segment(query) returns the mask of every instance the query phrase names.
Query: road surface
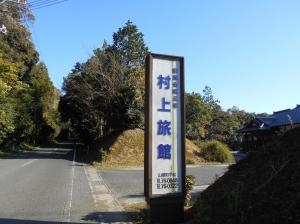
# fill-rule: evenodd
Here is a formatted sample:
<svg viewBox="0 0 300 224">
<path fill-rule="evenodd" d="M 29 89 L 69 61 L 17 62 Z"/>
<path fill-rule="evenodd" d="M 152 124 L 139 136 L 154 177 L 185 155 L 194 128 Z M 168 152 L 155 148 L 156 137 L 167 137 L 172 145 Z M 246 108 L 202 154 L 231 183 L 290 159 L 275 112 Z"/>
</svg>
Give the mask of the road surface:
<svg viewBox="0 0 300 224">
<path fill-rule="evenodd" d="M 104 180 L 108 186 L 116 195 L 122 203 L 127 204 L 138 201 L 144 201 L 144 171 L 141 169 L 113 169 L 111 170 L 104 170 L 100 171 L 100 175 Z M 189 166 L 187 169 L 187 174 L 195 175 L 196 179 L 196 185 L 195 189 L 202 190 L 212 183 L 226 172 L 228 168 L 228 165 L 204 165 L 202 166 Z"/>
<path fill-rule="evenodd" d="M 95 208 L 83 164 L 75 161 L 76 159 L 73 148 L 44 148 L 33 152 L 21 153 L 6 159 L 0 159 L 0 224 L 19 224 L 24 223 L 29 224 L 76 223 L 93 223 L 97 218 L 92 216 L 95 214 Z"/>
<path fill-rule="evenodd" d="M 139 169 L 135 170 L 110 170 L 100 171 L 103 181 L 99 179 L 97 173 L 92 174 L 88 172 L 86 166 L 82 163 L 76 160 L 75 150 L 69 145 L 61 145 L 61 147 L 53 148 L 42 148 L 33 152 L 20 153 L 5 159 L 0 159 L 0 224 L 38 224 L 95 223 L 105 220 L 111 220 L 118 221 L 123 220 L 123 214 L 115 212 L 105 212 L 111 205 L 108 199 L 108 194 L 95 194 L 98 188 L 98 193 L 103 191 L 106 185 L 114 192 L 120 201 L 129 203 L 138 200 L 144 201 L 143 192 L 143 170 Z M 187 173 L 196 176 L 196 185 L 201 188 L 213 183 L 217 177 L 222 175 L 227 170 L 227 166 L 217 165 L 209 166 L 197 166 L 188 168 Z M 106 197 L 108 203 L 104 203 Z"/>
</svg>

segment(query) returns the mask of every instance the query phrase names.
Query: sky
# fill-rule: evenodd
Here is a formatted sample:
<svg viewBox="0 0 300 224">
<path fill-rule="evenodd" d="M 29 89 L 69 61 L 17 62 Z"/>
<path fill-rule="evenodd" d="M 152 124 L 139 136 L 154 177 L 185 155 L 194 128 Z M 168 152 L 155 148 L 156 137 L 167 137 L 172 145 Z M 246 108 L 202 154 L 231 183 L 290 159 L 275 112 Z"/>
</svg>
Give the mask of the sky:
<svg viewBox="0 0 300 224">
<path fill-rule="evenodd" d="M 151 52 L 155 53 L 176 55 L 185 57 L 185 87 L 188 92 L 197 92 L 201 93 L 206 85 L 211 87 L 215 98 L 219 100 L 224 110 L 235 106 L 246 111 L 259 113 L 276 111 L 294 107 L 300 103 L 300 1 L 295 0 L 190 0 L 69 0 L 60 4 L 32 11 L 37 19 L 31 28 L 34 42 L 40 54 L 40 59 L 46 63 L 52 81 L 57 88 L 61 88 L 64 79 L 71 70 L 76 62 L 85 62 L 91 55 L 94 49 L 102 46 L 104 39 L 111 43 L 113 34 L 130 19 L 144 35 L 145 42 Z"/>
</svg>

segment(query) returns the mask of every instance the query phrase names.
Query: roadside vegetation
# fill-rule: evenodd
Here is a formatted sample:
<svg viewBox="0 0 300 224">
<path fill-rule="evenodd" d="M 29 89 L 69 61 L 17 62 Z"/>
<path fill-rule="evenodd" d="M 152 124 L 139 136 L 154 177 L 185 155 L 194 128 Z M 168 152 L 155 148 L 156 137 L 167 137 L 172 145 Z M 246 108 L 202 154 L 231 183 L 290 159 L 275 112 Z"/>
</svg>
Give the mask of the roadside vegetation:
<svg viewBox="0 0 300 224">
<path fill-rule="evenodd" d="M 103 160 L 102 164 L 122 166 L 126 164 L 122 160 L 127 161 L 126 166 L 140 166 L 143 162 L 143 138 L 138 136 L 143 136 L 142 131 L 144 127 L 144 102 L 145 90 L 144 64 L 145 58 L 149 51 L 144 41 L 144 36 L 133 22 L 129 21 L 112 35 L 112 43 L 104 41 L 102 47 L 95 49 L 91 57 L 86 62 L 78 62 L 64 80 L 63 91 L 60 101 L 59 108 L 64 122 L 69 125 L 69 131 L 76 135 L 88 153 L 95 156 L 93 160 Z M 199 155 L 198 145 L 211 140 L 217 140 L 226 144 L 231 149 L 238 150 L 242 148 L 236 132 L 240 128 L 251 119 L 251 114 L 234 107 L 226 111 L 221 108 L 219 101 L 214 98 L 211 88 L 207 86 L 200 93 L 194 92 L 185 94 L 186 110 L 186 137 L 191 141 L 187 141 L 187 164 L 197 164 L 208 161 L 203 156 Z M 107 147 L 107 142 L 109 142 L 117 136 L 119 140 Z M 225 156 L 221 161 L 230 162 L 230 158 Z M 121 133 L 126 133 L 126 139 Z M 135 129 L 137 131 L 123 131 Z M 219 161 L 218 158 L 211 161 Z"/>
<path fill-rule="evenodd" d="M 144 34 L 138 30 L 136 25 L 129 21 L 112 35 L 112 44 L 104 40 L 102 47 L 95 49 L 91 57 L 86 62 L 78 62 L 64 80 L 61 94 L 53 85 L 50 79 L 46 65 L 39 59 L 39 55 L 31 39 L 31 33 L 22 21 L 34 22 L 34 18 L 27 6 L 18 4 L 0 4 L 0 10 L 4 12 L 0 14 L 0 19 L 9 28 L 7 34 L 0 34 L 0 151 L 17 151 L 23 143 L 34 145 L 54 141 L 58 136 L 62 139 L 73 137 L 83 144 L 87 152 L 97 159 L 107 156 L 109 162 L 110 157 L 105 143 L 111 136 L 129 129 L 144 129 L 144 103 L 145 89 L 144 64 L 145 58 L 149 51 L 144 41 Z M 186 111 L 186 127 L 187 145 L 187 163 L 196 164 L 208 161 L 201 155 L 196 155 L 199 151 L 198 146 L 207 141 L 217 140 L 226 144 L 232 149 L 239 150 L 242 146 L 235 131 L 244 125 L 253 115 L 234 107 L 226 111 L 221 108 L 219 101 L 214 98 L 211 88 L 206 86 L 202 92 L 185 93 Z M 131 154 L 135 149 L 130 144 L 126 144 L 122 151 L 117 153 L 124 156 L 137 156 L 136 163 L 141 165 L 142 155 Z M 141 144 L 142 140 L 132 138 L 129 142 L 140 141 L 133 144 Z M 109 153 L 115 153 L 112 149 Z"/>
<path fill-rule="evenodd" d="M 144 224 L 148 223 L 147 216 L 148 211 L 147 204 L 145 201 L 143 202 L 138 202 L 134 203 L 126 204 L 123 205 L 124 209 L 130 217 L 131 219 L 134 224 Z M 187 190 L 187 193 L 185 197 L 185 203 L 186 209 L 185 213 L 186 219 L 190 220 L 190 216 L 192 215 L 191 211 L 192 211 L 189 207 L 192 203 L 192 197 L 191 192 L 195 184 L 195 177 L 191 175 L 187 175 L 186 177 L 186 181 L 185 185 Z"/>
<path fill-rule="evenodd" d="M 207 161 L 217 162 L 228 163 L 234 163 L 235 161 L 233 156 L 231 152 L 229 147 L 225 144 L 219 141 L 215 140 L 212 140 L 201 143 L 199 143 L 199 146 L 201 150 L 201 156 Z"/>
<path fill-rule="evenodd" d="M 29 144 L 35 144 L 43 142 L 52 141 L 58 134 L 60 130 L 60 116 L 57 110 L 59 98 L 59 92 L 53 85 L 49 77 L 47 67 L 43 62 L 39 60 L 39 55 L 31 39 L 31 34 L 29 30 L 22 21 L 34 22 L 34 18 L 27 6 L 19 4 L 0 4 L 0 20 L 6 24 L 8 31 L 6 34 L 0 33 L 0 148 L 1 154 L 5 153 L 9 153 L 24 149 L 24 145 Z"/>
<path fill-rule="evenodd" d="M 92 163 L 98 168 L 124 167 L 140 167 L 144 166 L 144 131 L 140 129 L 133 129 L 131 130 L 127 130 L 118 134 L 113 134 L 104 139 L 101 145 L 103 146 L 100 150 L 100 160 L 102 161 Z M 200 150 L 196 145 L 191 142 L 192 141 L 187 140 L 186 146 L 187 154 L 187 161 L 193 161 L 193 164 L 205 163 L 206 162 L 203 158 L 198 155 Z"/>
<path fill-rule="evenodd" d="M 300 142 L 299 138 L 300 134 L 300 129 L 298 128 L 288 132 L 283 136 L 275 140 L 264 147 L 262 147 L 256 152 L 250 153 L 244 160 L 237 164 L 230 167 L 229 171 L 206 190 L 201 195 L 194 207 L 194 223 L 205 224 L 222 224 L 227 223 L 234 224 L 279 223 L 283 224 L 300 222 L 300 215 L 299 211 L 300 207 L 300 174 L 300 150 Z"/>
<path fill-rule="evenodd" d="M 59 135 L 63 139 L 71 136 L 77 139 L 81 148 L 80 153 L 87 156 L 97 168 L 126 167 L 138 167 L 144 165 L 144 101 L 145 93 L 144 60 L 149 51 L 144 41 L 144 36 L 132 22 L 128 21 L 112 35 L 112 44 L 104 40 L 102 46 L 94 50 L 91 57 L 86 61 L 77 63 L 64 80 L 62 93 L 54 87 L 50 79 L 46 65 L 41 61 L 32 40 L 31 34 L 24 22 L 34 23 L 34 18 L 26 4 L 0 4 L 0 19 L 8 28 L 7 34 L 0 33 L 0 159 L 16 152 L 33 150 L 33 145 L 54 141 Z M 252 152 L 241 162 L 230 167 L 228 172 L 202 193 L 193 208 L 195 223 L 212 224 L 296 223 L 300 223 L 300 139 L 300 129 L 297 128 L 262 147 L 256 152 Z M 221 108 L 219 100 L 215 99 L 211 87 L 205 86 L 203 90 L 199 89 L 197 92 L 185 93 L 186 121 L 186 164 L 198 164 L 214 162 L 235 163 L 230 150 L 239 150 L 243 148 L 236 131 L 245 125 L 255 114 L 246 112 L 236 107 L 226 110 Z M 190 190 L 195 181 L 189 176 L 187 183 Z M 127 209 L 133 211 L 140 211 L 144 204 Z M 144 218 L 138 213 L 137 220 Z M 191 196 L 187 194 L 189 201 Z"/>
<path fill-rule="evenodd" d="M 136 203 L 133 203 L 125 205 L 124 204 L 124 209 L 127 213 L 132 221 L 133 224 L 143 224 L 147 223 L 146 219 L 147 215 L 147 206 L 146 202 L 140 202 Z"/>
<path fill-rule="evenodd" d="M 104 138 L 98 145 L 101 145 L 99 153 L 99 160 L 93 162 L 94 166 L 99 169 L 110 168 L 133 167 L 140 167 L 144 166 L 144 131 L 141 129 L 131 129 L 118 133 L 114 133 L 109 136 Z M 219 162 L 224 163 L 234 163 L 234 160 L 228 147 L 222 143 L 215 141 L 205 143 L 200 147 L 195 144 L 190 140 L 186 139 L 186 164 L 192 164 L 199 165 L 199 164 Z"/>
<path fill-rule="evenodd" d="M 46 65 L 39 59 L 39 55 L 32 41 L 29 29 L 24 25 L 22 21 L 34 22 L 34 18 L 26 5 L 8 4 L 1 4 L 0 9 L 6 12 L 0 14 L 0 19 L 9 28 L 7 34 L 0 34 L 0 151 L 14 152 L 22 149 L 21 144 L 28 144 L 35 145 L 53 141 L 58 137 L 65 139 L 71 136 L 83 144 L 89 154 L 94 155 L 94 160 L 106 156 L 110 159 L 104 143 L 114 135 L 130 129 L 144 129 L 144 60 L 149 51 L 144 41 L 144 36 L 130 20 L 114 33 L 112 43 L 104 41 L 102 47 L 95 49 L 92 56 L 85 62 L 76 63 L 73 69 L 65 79 L 61 93 L 53 85 L 50 79 Z M 230 147 L 238 150 L 241 146 L 235 131 L 248 121 L 251 115 L 234 107 L 227 111 L 223 111 L 218 100 L 215 100 L 210 87 L 205 87 L 202 93 L 186 93 L 186 125 L 187 142 L 187 163 L 195 165 L 206 161 L 202 156 L 197 156 L 198 151 L 197 146 L 202 142 L 215 139 L 225 143 Z M 128 144 L 120 155 L 129 156 L 134 149 Z M 141 164 L 141 156 L 136 163 Z M 142 141 L 137 139 L 131 141 Z"/>
</svg>

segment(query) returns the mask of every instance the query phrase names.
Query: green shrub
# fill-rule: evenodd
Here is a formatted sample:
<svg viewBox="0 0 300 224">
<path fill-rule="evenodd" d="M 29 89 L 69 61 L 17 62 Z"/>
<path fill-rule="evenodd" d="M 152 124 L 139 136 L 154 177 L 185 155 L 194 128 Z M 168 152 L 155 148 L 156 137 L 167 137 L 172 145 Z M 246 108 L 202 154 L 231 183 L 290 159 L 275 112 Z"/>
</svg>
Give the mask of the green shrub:
<svg viewBox="0 0 300 224">
<path fill-rule="evenodd" d="M 186 162 L 186 164 L 191 165 L 195 164 L 195 162 L 193 160 L 189 159 L 187 159 Z"/>
<path fill-rule="evenodd" d="M 107 157 L 108 153 L 107 152 L 104 148 L 100 148 L 99 153 L 99 158 L 100 156 L 99 161 L 101 162 L 105 161 Z"/>
<path fill-rule="evenodd" d="M 234 159 L 233 155 L 232 155 L 229 147 L 225 144 L 216 140 L 211 140 L 213 141 L 208 141 L 203 144 L 201 148 L 201 153 L 204 159 L 208 160 L 209 161 L 219 162 L 226 163 L 234 163 L 235 160 Z"/>
<path fill-rule="evenodd" d="M 21 143 L 19 147 L 18 148 L 19 151 L 31 151 L 35 149 L 35 147 L 29 144 L 25 143 Z"/>
<path fill-rule="evenodd" d="M 194 185 L 195 187 L 196 179 L 195 181 L 195 176 L 191 175 L 187 175 L 186 177 L 185 186 L 186 190 L 185 201 L 185 206 L 190 206 L 191 204 L 192 199 L 191 190 L 192 192 Z"/>
</svg>

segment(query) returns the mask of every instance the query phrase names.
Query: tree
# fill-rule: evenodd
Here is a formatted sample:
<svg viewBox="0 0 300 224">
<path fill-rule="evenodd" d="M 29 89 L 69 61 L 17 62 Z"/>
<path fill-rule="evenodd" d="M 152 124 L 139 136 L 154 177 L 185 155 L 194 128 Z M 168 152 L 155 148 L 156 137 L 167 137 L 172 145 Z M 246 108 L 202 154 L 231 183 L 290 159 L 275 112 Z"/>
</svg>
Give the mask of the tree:
<svg viewBox="0 0 300 224">
<path fill-rule="evenodd" d="M 13 63 L 8 62 L 2 58 L 2 54 L 0 54 L 0 144 L 1 144 L 7 139 L 8 135 L 12 133 L 15 129 L 15 125 L 14 121 L 15 117 L 13 99 L 14 90 L 18 89 L 19 85 L 18 78 L 16 74 L 16 68 Z"/>
<path fill-rule="evenodd" d="M 144 104 L 144 61 L 148 50 L 143 41 L 143 34 L 138 31 L 137 27 L 128 21 L 125 26 L 119 29 L 118 32 L 113 34 L 114 43 L 110 46 L 105 40 L 102 48 L 95 49 L 93 54 L 86 62 L 81 64 L 77 63 L 72 71 L 64 81 L 63 90 L 65 94 L 61 97 L 60 106 L 60 110 L 65 121 L 70 120 L 73 128 L 78 134 L 83 141 L 88 142 L 92 140 L 96 140 L 114 131 L 127 129 L 130 128 L 143 127 L 144 114 L 143 110 Z"/>
<path fill-rule="evenodd" d="M 0 13 L 0 21 L 4 22 L 8 30 L 7 35 L 0 35 L 0 48 L 3 53 L 3 57 L 7 60 L 13 63 L 17 64 L 18 74 L 24 81 L 29 79 L 28 75 L 33 66 L 38 62 L 39 58 L 39 54 L 35 49 L 34 45 L 31 40 L 31 34 L 27 28 L 22 24 L 22 20 L 25 20 L 29 22 L 33 22 L 34 18 L 29 10 L 26 5 L 16 4 L 11 4 L 5 3 L 0 5 L 0 10 L 5 11 L 5 13 Z"/>
<path fill-rule="evenodd" d="M 50 136 L 43 131 L 47 129 L 52 131 L 52 127 L 57 132 L 58 128 L 59 115 L 55 107 L 58 103 L 58 92 L 53 86 L 49 78 L 46 66 L 42 63 L 38 63 L 39 56 L 32 42 L 30 31 L 24 26 L 22 21 L 25 20 L 32 23 L 34 19 L 27 5 L 2 3 L 0 6 L 0 21 L 4 22 L 8 30 L 6 35 L 0 35 L 0 98 L 0 145 L 7 145 L 9 149 L 14 145 L 18 145 L 24 142 L 33 142 L 37 139 L 43 138 L 48 140 Z M 54 124 L 58 125 L 54 128 Z"/>
<path fill-rule="evenodd" d="M 208 129 L 208 138 L 211 139 L 215 139 L 224 142 L 229 145 L 231 146 L 231 142 L 237 140 L 235 139 L 236 133 L 236 129 L 237 131 L 239 123 L 235 120 L 233 118 L 230 114 L 222 110 L 217 110 L 213 112 L 213 116 L 212 121 Z"/>
<path fill-rule="evenodd" d="M 212 111 L 216 111 L 221 109 L 219 104 L 220 102 L 219 100 L 215 100 L 213 94 L 212 95 L 212 91 L 211 87 L 207 86 L 206 85 L 203 91 L 203 95 L 204 93 L 203 98 L 204 102 L 208 103 L 210 106 Z"/>
<path fill-rule="evenodd" d="M 233 119 L 238 123 L 239 128 L 241 128 L 251 121 L 251 120 L 254 116 L 254 114 L 253 113 L 249 113 L 243 110 L 240 110 L 238 107 L 234 106 L 232 108 L 227 110 L 228 113 L 232 115 Z"/>
<path fill-rule="evenodd" d="M 227 144 L 232 148 L 237 149 L 235 150 L 241 149 L 241 143 L 238 138 L 238 134 L 237 131 L 250 121 L 252 115 L 244 111 L 240 110 L 236 107 L 231 107 L 233 108 L 226 110 L 228 111 L 223 111 L 220 106 L 219 109 L 218 109 L 213 112 L 212 121 L 210 125 L 207 130 L 209 139 L 215 139 L 223 142 Z"/>
<path fill-rule="evenodd" d="M 209 104 L 205 103 L 203 98 L 200 94 L 192 92 L 193 93 L 186 93 L 185 95 L 186 117 L 186 135 L 189 139 L 196 140 L 204 139 L 205 137 L 206 131 L 205 131 L 207 127 L 210 123 L 212 118 L 212 112 Z"/>
<path fill-rule="evenodd" d="M 143 38 L 144 35 L 140 32 L 138 30 L 137 26 L 133 24 L 129 19 L 123 28 L 119 28 L 118 32 L 114 33 L 113 36 L 113 42 L 112 49 L 114 49 L 118 51 L 122 58 L 122 62 L 126 65 L 131 69 L 134 69 L 143 67 L 145 62 L 145 59 L 148 53 L 148 49 L 145 44 Z"/>
<path fill-rule="evenodd" d="M 122 104 L 123 95 L 119 96 L 122 89 L 126 83 L 125 74 L 126 67 L 122 65 L 119 56 L 112 52 L 108 52 L 98 49 L 94 51 L 94 55 L 84 64 L 76 64 L 76 66 L 66 79 L 65 79 L 63 88 L 65 95 L 61 97 L 60 110 L 63 116 L 64 120 L 70 119 L 73 126 L 83 140 L 89 142 L 87 141 L 98 139 L 102 136 L 104 131 L 109 132 L 113 127 L 111 120 L 118 121 L 119 119 L 115 112 L 115 107 Z M 117 114 L 123 114 L 124 110 L 118 110 Z"/>
<path fill-rule="evenodd" d="M 8 62 L 4 59 L 0 57 L 0 86 L 1 98 L 0 102 L 1 106 L 0 112 L 1 116 L 0 121 L 2 139 L 0 142 L 0 144 L 6 144 L 8 141 L 11 144 L 17 144 L 22 142 L 22 140 L 27 139 L 27 136 L 31 134 L 33 129 L 32 126 L 32 120 L 30 114 L 31 112 L 30 107 L 31 97 L 29 93 L 29 87 L 27 83 L 22 82 L 17 74 L 17 69 L 15 64 Z"/>
<path fill-rule="evenodd" d="M 33 119 L 35 124 L 34 135 L 34 141 L 44 142 L 52 139 L 57 136 L 60 129 L 59 126 L 59 114 L 57 114 L 58 98 L 58 92 L 53 85 L 49 77 L 47 68 L 44 63 L 39 63 L 32 68 L 30 75 L 30 93 L 32 97 Z"/>
</svg>

